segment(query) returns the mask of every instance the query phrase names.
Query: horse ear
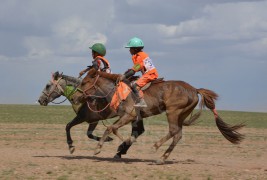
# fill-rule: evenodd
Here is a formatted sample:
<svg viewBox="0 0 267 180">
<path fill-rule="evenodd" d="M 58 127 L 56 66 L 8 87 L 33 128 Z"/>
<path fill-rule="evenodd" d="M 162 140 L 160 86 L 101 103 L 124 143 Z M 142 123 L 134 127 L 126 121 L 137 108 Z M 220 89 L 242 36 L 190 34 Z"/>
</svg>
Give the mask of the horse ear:
<svg viewBox="0 0 267 180">
<path fill-rule="evenodd" d="M 88 71 L 87 76 L 90 76 L 92 78 L 96 76 L 98 71 L 94 68 L 92 68 Z"/>
<path fill-rule="evenodd" d="M 58 71 L 57 71 L 53 74 L 54 80 L 57 80 L 59 76 L 60 75 Z"/>
</svg>

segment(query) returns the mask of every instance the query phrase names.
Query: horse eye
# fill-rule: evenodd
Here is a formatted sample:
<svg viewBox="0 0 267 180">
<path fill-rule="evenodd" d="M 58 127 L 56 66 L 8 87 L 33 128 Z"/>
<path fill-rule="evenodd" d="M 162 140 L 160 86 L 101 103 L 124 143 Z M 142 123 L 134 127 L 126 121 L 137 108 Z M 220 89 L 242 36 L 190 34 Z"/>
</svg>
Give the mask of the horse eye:
<svg viewBox="0 0 267 180">
<path fill-rule="evenodd" d="M 48 90 L 50 86 L 48 83 L 46 86 L 46 90 Z"/>
</svg>

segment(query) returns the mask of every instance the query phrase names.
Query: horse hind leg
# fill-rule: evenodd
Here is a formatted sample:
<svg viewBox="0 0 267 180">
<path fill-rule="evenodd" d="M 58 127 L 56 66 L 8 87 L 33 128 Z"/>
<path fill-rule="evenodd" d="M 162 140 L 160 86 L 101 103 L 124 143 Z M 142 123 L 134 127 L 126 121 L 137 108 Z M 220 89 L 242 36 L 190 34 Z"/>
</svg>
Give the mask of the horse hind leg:
<svg viewBox="0 0 267 180">
<path fill-rule="evenodd" d="M 187 117 L 188 113 L 185 109 L 179 109 L 181 110 L 171 111 L 172 112 L 167 114 L 169 126 L 169 131 L 167 135 L 154 144 L 154 146 L 156 150 L 163 144 L 171 138 L 173 137 L 173 140 L 169 147 L 161 157 L 160 159 L 156 161 L 156 164 L 164 164 L 166 159 L 167 159 L 179 141 L 182 137 L 182 127 L 184 119 Z"/>
<path fill-rule="evenodd" d="M 172 130 L 175 135 L 173 136 L 173 140 L 169 147 L 161 157 L 156 163 L 159 164 L 164 164 L 165 161 L 169 156 L 179 141 L 182 137 L 182 129 L 183 123 L 184 121 L 187 117 L 193 110 L 196 104 L 197 103 L 192 103 L 191 105 L 185 108 L 181 111 L 178 114 L 176 121 L 177 124 L 173 123 L 173 128 L 176 131 Z M 172 122 L 176 119 L 171 119 L 171 123 Z"/>
<path fill-rule="evenodd" d="M 173 140 L 169 147 L 168 148 L 165 152 L 161 157 L 160 159 L 156 161 L 156 164 L 164 164 L 166 159 L 167 159 L 177 144 L 182 137 L 182 128 L 181 128 L 178 133 L 173 136 Z"/>
<path fill-rule="evenodd" d="M 162 146 L 162 145 L 176 134 L 177 134 L 179 130 L 178 125 L 178 120 L 177 122 L 178 116 L 181 113 L 179 112 L 180 113 L 174 112 L 172 113 L 168 113 L 167 115 L 169 126 L 169 131 L 166 136 L 165 136 L 159 140 L 159 141 L 155 143 L 153 147 L 154 147 L 157 152 L 158 148 Z"/>
</svg>

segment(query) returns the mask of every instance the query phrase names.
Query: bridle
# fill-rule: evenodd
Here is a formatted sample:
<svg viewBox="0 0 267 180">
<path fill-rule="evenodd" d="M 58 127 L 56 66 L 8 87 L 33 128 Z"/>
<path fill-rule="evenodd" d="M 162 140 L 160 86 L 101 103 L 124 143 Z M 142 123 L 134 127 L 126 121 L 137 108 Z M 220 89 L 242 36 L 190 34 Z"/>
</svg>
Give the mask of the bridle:
<svg viewBox="0 0 267 180">
<path fill-rule="evenodd" d="M 59 85 L 60 80 L 64 79 L 61 77 L 57 80 L 56 81 L 52 75 L 52 77 L 50 81 L 52 84 L 53 85 L 51 91 L 50 89 L 49 93 L 47 93 L 44 91 L 41 92 L 45 95 L 46 95 L 48 101 L 49 97 L 50 99 L 51 94 L 55 92 L 56 93 L 59 95 L 62 95 L 62 92 L 64 95 L 64 91 L 60 84 Z M 66 99 L 65 99 L 62 101 L 58 103 L 56 103 L 52 101 L 51 102 L 51 103 L 56 104 L 60 104 L 66 101 L 67 100 L 67 96 Z"/>
</svg>

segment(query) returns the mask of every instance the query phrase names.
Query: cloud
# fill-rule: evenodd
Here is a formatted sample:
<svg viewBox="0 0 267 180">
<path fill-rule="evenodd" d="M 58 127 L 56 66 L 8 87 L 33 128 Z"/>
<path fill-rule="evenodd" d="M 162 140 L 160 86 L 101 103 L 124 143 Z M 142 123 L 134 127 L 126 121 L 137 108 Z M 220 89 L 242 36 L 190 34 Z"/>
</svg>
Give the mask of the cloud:
<svg viewBox="0 0 267 180">
<path fill-rule="evenodd" d="M 71 17 L 69 18 L 64 20 L 59 23 L 55 24 L 53 28 L 54 33 L 55 33 L 53 38 L 57 39 L 62 44 L 56 44 L 60 47 L 57 47 L 60 54 L 68 55 L 81 53 L 83 52 L 85 47 L 88 48 L 90 44 L 91 45 L 97 42 L 100 42 L 106 44 L 107 40 L 107 36 L 102 33 L 98 31 L 98 29 L 89 22 L 79 17 Z"/>
<path fill-rule="evenodd" d="M 1 39 L 5 40 L 6 44 L 0 43 L 0 54 L 8 56 L 45 56 L 49 55 L 62 56 L 78 56 L 78 54 L 83 54 L 88 50 L 88 46 L 97 41 L 107 43 L 107 38 L 105 34 L 106 27 L 109 25 L 113 12 L 112 1 L 106 1 L 104 7 L 102 2 L 94 1 L 81 0 L 78 2 L 67 2 L 63 0 L 54 1 L 50 0 L 44 1 L 40 1 L 26 0 L 22 2 L 15 0 L 1 0 L 0 15 L 0 35 Z M 101 7 L 101 10 L 96 11 L 96 7 Z"/>
<path fill-rule="evenodd" d="M 237 51 L 242 52 L 243 55 L 250 57 L 266 57 L 267 55 L 267 50 L 266 52 L 267 46 L 267 38 L 266 38 L 263 37 L 256 40 L 251 40 L 247 42 L 240 42 L 232 46 L 231 45 L 231 49 Z M 267 65 L 267 59 L 265 58 L 261 59 L 260 60 L 261 63 L 266 63 Z"/>
<path fill-rule="evenodd" d="M 40 58 L 49 56 L 53 55 L 53 52 L 51 48 L 50 47 L 49 39 L 45 37 L 28 36 L 30 37 L 25 37 L 24 43 L 25 47 L 28 51 L 28 55 L 26 55 L 30 58 L 36 58 L 36 57 Z"/>
<path fill-rule="evenodd" d="M 91 63 L 92 57 L 88 47 L 97 41 L 105 44 L 108 52 L 106 57 L 110 60 L 113 72 L 122 73 L 127 69 L 132 66 L 131 57 L 128 50 L 123 47 L 131 37 L 138 36 L 145 42 L 145 51 L 149 53 L 160 73 L 166 79 L 182 79 L 193 85 L 204 87 L 210 87 L 221 94 L 226 104 L 236 103 L 236 107 L 241 107 L 239 102 L 246 103 L 246 95 L 255 90 L 255 101 L 260 102 L 267 87 L 262 77 L 266 77 L 267 21 L 267 1 L 225 0 L 216 1 L 212 0 L 168 0 L 164 1 L 156 0 L 124 0 L 111 1 L 87 0 L 71 1 L 59 0 L 55 1 L 51 0 L 42 1 L 28 0 L 21 1 L 17 0 L 2 0 L 0 8 L 0 57 L 1 69 L 0 74 L 4 76 L 14 71 L 21 76 L 14 76 L 23 88 L 23 92 L 29 92 L 28 87 L 43 88 L 43 80 L 47 80 L 50 76 L 50 72 L 58 70 L 70 75 L 78 75 L 79 71 Z M 2 86 L 6 87 L 0 90 L 0 94 L 8 94 L 13 89 L 12 102 L 17 102 L 16 92 L 11 80 L 6 80 Z M 11 102 L 10 97 L 2 97 L 1 102 Z M 237 97 L 233 97 L 233 90 L 241 92 Z M 26 94 L 24 99 L 32 99 L 31 94 Z M 252 88 L 247 88 L 247 84 L 253 84 Z M 39 94 L 39 90 L 32 93 Z M 262 83 L 257 82 L 261 78 Z"/>
<path fill-rule="evenodd" d="M 185 45 L 190 44 L 192 47 L 201 48 L 201 43 L 206 45 L 209 44 L 215 44 L 211 48 L 219 47 L 231 52 L 232 51 L 254 54 L 258 56 L 261 55 L 266 55 L 267 17 L 266 9 L 267 7 L 267 1 L 257 3 L 253 2 L 225 3 L 226 4 L 211 4 L 207 5 L 203 8 L 201 16 L 195 18 L 187 19 L 175 25 L 157 24 L 156 27 L 157 32 L 163 37 L 163 41 L 165 44 L 176 45 Z"/>
<path fill-rule="evenodd" d="M 202 36 L 203 38 L 214 39 L 231 39 L 235 39 L 234 40 L 246 38 L 253 36 L 255 31 L 261 31 L 267 29 L 267 14 L 264 12 L 267 6 L 267 2 L 263 2 L 258 4 L 244 3 L 232 3 L 222 4 L 208 5 L 203 9 L 203 13 L 200 17 L 187 20 L 183 21 L 176 25 L 170 25 L 170 26 L 163 24 L 158 25 L 158 29 L 161 34 L 167 37 L 171 37 L 192 36 Z"/>
<path fill-rule="evenodd" d="M 0 55 L 0 62 L 7 62 L 9 58 L 6 56 Z"/>
</svg>

